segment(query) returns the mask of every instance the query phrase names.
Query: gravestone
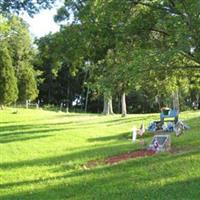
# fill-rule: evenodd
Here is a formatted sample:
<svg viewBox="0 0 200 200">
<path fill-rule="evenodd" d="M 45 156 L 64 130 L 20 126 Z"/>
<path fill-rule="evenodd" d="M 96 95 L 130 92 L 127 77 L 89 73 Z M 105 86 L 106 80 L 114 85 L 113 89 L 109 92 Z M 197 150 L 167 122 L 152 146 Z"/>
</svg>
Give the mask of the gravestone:
<svg viewBox="0 0 200 200">
<path fill-rule="evenodd" d="M 157 135 L 153 137 L 151 144 L 150 144 L 148 149 L 154 150 L 154 151 L 158 152 L 169 151 L 171 147 L 171 140 L 170 135 Z"/>
<path fill-rule="evenodd" d="M 134 126 L 132 132 L 132 141 L 135 142 L 137 137 L 137 130 Z"/>
</svg>

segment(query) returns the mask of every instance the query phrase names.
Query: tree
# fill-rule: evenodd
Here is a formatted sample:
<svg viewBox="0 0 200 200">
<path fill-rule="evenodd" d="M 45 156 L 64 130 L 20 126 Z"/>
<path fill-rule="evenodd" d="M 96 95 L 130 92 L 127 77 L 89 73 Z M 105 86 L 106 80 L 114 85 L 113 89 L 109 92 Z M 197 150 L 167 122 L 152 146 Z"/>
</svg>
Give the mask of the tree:
<svg viewBox="0 0 200 200">
<path fill-rule="evenodd" d="M 24 102 L 26 100 L 35 100 L 38 95 L 38 91 L 35 79 L 35 73 L 33 69 L 29 67 L 29 63 L 23 63 L 23 65 L 20 69 L 20 71 L 18 77 L 18 81 L 19 95 L 18 101 L 20 102 Z"/>
<path fill-rule="evenodd" d="M 137 85 L 150 81 L 152 83 L 147 85 L 157 88 L 156 96 L 166 94 L 170 96 L 181 86 L 178 80 L 180 73 L 182 79 L 186 80 L 191 73 L 198 79 L 199 61 L 198 51 L 199 41 L 197 36 L 199 31 L 199 3 L 196 1 L 181 1 L 157 0 L 153 1 L 149 0 L 135 0 L 129 1 L 121 0 L 84 1 L 66 0 L 64 6 L 58 13 L 57 19 L 62 20 L 69 17 L 71 11 L 73 11 L 74 23 L 80 25 L 85 43 L 86 51 L 82 56 L 90 61 L 94 67 L 90 76 L 90 80 L 102 94 L 106 92 L 105 97 L 113 96 L 116 91 L 122 95 L 122 104 L 125 108 L 125 94 L 135 88 L 134 83 Z M 108 52 L 114 52 L 111 57 Z M 124 108 L 122 112 L 126 113 Z"/>
<path fill-rule="evenodd" d="M 18 94 L 17 84 L 17 80 L 15 76 L 14 70 L 12 65 L 12 61 L 7 48 L 7 44 L 4 42 L 0 44 L 0 103 L 1 107 L 4 105 L 9 105 L 14 102 L 16 102 Z"/>
<path fill-rule="evenodd" d="M 47 103 L 59 104 L 64 101 L 69 107 L 76 98 L 84 98 L 82 90 L 83 84 L 84 74 L 83 69 L 80 69 L 81 62 L 81 58 L 78 57 L 81 43 L 79 42 L 81 38 L 74 34 L 79 32 L 77 25 L 67 27 L 63 28 L 61 32 L 53 34 L 50 34 L 37 40 L 36 42 L 38 46 L 38 62 L 36 66 L 37 69 L 43 72 L 40 77 L 44 81 L 39 85 L 40 91 L 39 97 L 43 99 Z"/>
<path fill-rule="evenodd" d="M 65 5 L 58 11 L 58 15 L 56 17 L 57 20 L 63 20 L 69 17 L 69 14 L 67 9 L 72 9 L 73 11 L 74 20 L 73 24 L 79 24 L 78 29 L 75 33 L 78 37 L 79 33 L 77 32 L 82 33 L 80 38 L 78 38 L 78 40 L 82 39 L 78 46 L 79 46 L 78 51 L 77 50 L 72 53 L 77 56 L 73 56 L 73 61 L 71 62 L 76 64 L 76 68 L 79 64 L 83 66 L 87 61 L 91 62 L 95 69 L 97 69 L 94 73 L 90 71 L 90 76 L 89 74 L 90 80 L 94 80 L 94 77 L 90 77 L 92 73 L 95 77 L 96 75 L 93 74 L 98 74 L 97 70 L 98 72 L 97 66 L 99 66 L 97 62 L 101 59 L 103 58 L 106 53 L 108 44 L 104 41 L 102 39 L 98 34 L 104 34 L 95 22 L 94 24 L 95 20 L 94 15 L 92 11 L 92 6 L 93 2 L 87 1 L 65 1 Z M 107 91 L 110 90 L 105 88 L 105 83 L 104 85 L 104 89 L 102 93 L 107 92 L 103 95 L 105 96 L 104 111 L 105 113 L 109 113 L 109 110 L 112 112 L 112 101 L 110 101 L 111 97 L 110 96 L 110 92 Z M 99 85 L 102 85 L 98 83 L 97 83 L 95 87 L 93 83 L 91 83 L 92 87 L 90 88 L 96 88 L 100 89 Z M 80 58 L 84 58 L 82 60 L 78 59 Z M 110 108 L 110 109 L 106 109 L 106 108 Z"/>
<path fill-rule="evenodd" d="M 12 60 L 13 65 L 17 79 L 19 94 L 18 93 L 19 97 L 18 99 L 21 103 L 28 99 L 33 100 L 37 97 L 38 92 L 37 87 L 35 72 L 33 68 L 33 63 L 34 51 L 31 40 L 27 25 L 21 18 L 14 16 L 10 18 L 9 17 L 8 24 L 10 28 L 10 36 L 6 39 L 8 43 L 9 50 Z"/>
<path fill-rule="evenodd" d="M 46 8 L 51 8 L 51 7 L 56 0 L 41 0 L 37 1 L 33 0 L 23 0 L 25 1 L 17 0 L 1 0 L 0 3 L 0 12 L 5 15 L 12 14 L 10 13 L 15 13 L 19 14 L 19 12 L 24 11 L 25 11 L 31 16 L 39 12 L 39 10 Z"/>
<path fill-rule="evenodd" d="M 25 101 L 28 97 L 28 99 L 33 100 L 37 97 L 38 90 L 37 89 L 37 85 L 36 81 L 35 72 L 33 68 L 33 61 L 34 51 L 28 30 L 27 24 L 20 18 L 15 16 L 11 16 L 7 18 L 0 16 L 0 35 L 1 43 L 7 44 L 6 45 L 6 47 L 8 52 L 11 59 L 12 66 L 12 70 L 14 70 L 15 76 L 17 79 L 17 84 L 19 92 L 18 95 L 18 100 L 21 101 Z"/>
<path fill-rule="evenodd" d="M 57 91 L 56 87 L 57 87 L 56 79 L 58 71 L 61 67 L 61 63 L 59 60 L 60 56 L 58 52 L 58 48 L 59 50 L 61 46 L 57 45 L 58 38 L 57 35 L 59 34 L 55 33 L 57 34 L 50 34 L 39 39 L 35 41 L 38 47 L 38 51 L 37 51 L 35 67 L 37 71 L 38 70 L 42 72 L 41 73 L 39 77 L 42 81 L 39 85 L 40 95 L 39 93 L 39 98 L 44 100 L 46 104 L 47 103 L 55 103 L 55 95 L 54 95 Z"/>
</svg>

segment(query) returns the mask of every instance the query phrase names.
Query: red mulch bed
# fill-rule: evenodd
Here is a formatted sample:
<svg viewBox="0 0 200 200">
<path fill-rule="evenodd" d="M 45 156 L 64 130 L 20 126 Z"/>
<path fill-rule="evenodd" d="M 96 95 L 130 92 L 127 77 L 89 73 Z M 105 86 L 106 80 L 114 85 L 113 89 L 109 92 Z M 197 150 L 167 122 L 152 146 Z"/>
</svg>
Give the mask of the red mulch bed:
<svg viewBox="0 0 200 200">
<path fill-rule="evenodd" d="M 109 156 L 106 160 L 105 158 L 105 163 L 108 164 L 115 164 L 121 161 L 127 160 L 133 158 L 148 156 L 151 156 L 155 154 L 155 151 L 149 150 L 137 150 L 139 151 L 130 152 L 116 156 L 110 157 Z"/>
<path fill-rule="evenodd" d="M 85 166 L 84 164 L 84 167 L 89 168 L 91 168 L 97 166 L 99 164 L 107 164 L 111 165 L 116 164 L 122 161 L 128 160 L 134 158 L 149 156 L 151 156 L 155 154 L 156 152 L 152 150 L 148 150 L 142 149 L 144 150 L 133 151 L 135 152 L 130 152 L 122 154 L 115 156 L 109 157 L 104 160 L 89 161 Z"/>
</svg>

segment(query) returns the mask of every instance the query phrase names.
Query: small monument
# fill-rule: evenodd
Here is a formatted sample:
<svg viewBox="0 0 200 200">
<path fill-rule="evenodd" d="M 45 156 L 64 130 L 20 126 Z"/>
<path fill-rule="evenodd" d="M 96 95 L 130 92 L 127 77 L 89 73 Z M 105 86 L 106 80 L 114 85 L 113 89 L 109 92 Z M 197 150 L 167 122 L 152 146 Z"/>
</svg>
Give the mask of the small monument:
<svg viewBox="0 0 200 200">
<path fill-rule="evenodd" d="M 133 127 L 132 132 L 132 141 L 135 142 L 137 137 L 137 131 L 136 127 Z"/>
<path fill-rule="evenodd" d="M 151 144 L 150 144 L 148 149 L 158 152 L 160 152 L 169 151 L 171 147 L 171 140 L 170 135 L 157 135 L 153 137 Z"/>
</svg>

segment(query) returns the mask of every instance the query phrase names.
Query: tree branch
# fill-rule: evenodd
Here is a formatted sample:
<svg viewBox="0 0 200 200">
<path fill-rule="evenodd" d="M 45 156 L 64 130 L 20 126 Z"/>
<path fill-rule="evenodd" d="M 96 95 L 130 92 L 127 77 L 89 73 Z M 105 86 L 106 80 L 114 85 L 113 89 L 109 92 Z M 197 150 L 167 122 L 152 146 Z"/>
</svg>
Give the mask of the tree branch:
<svg viewBox="0 0 200 200">
<path fill-rule="evenodd" d="M 166 8 L 165 8 L 161 6 L 157 6 L 153 4 L 141 2 L 141 0 L 132 0 L 132 3 L 136 5 L 138 4 L 152 8 L 160 10 L 166 11 Z"/>
<path fill-rule="evenodd" d="M 164 35 L 169 36 L 169 35 L 166 31 L 154 29 L 155 28 L 151 28 L 150 31 L 159 32 L 157 33 L 162 33 Z"/>
<path fill-rule="evenodd" d="M 190 59 L 199 64 L 200 64 L 199 60 L 196 59 L 190 52 L 180 51 L 181 54 L 186 57 Z"/>
<path fill-rule="evenodd" d="M 175 7 L 175 2 L 172 0 L 168 0 L 170 4 L 174 7 Z"/>
<path fill-rule="evenodd" d="M 158 4 L 153 3 L 149 3 L 143 2 L 140 0 L 132 0 L 133 4 L 137 5 L 138 4 L 146 6 L 150 8 L 151 8 L 164 11 L 164 12 L 173 14 L 182 16 L 183 18 L 184 14 L 182 13 L 176 8 L 175 3 L 174 1 L 170 0 L 169 0 L 169 4 L 167 5 L 163 5 L 156 3 Z"/>
<path fill-rule="evenodd" d="M 185 66 L 173 66 L 174 71 L 175 70 L 178 69 L 191 70 L 197 70 L 195 69 L 200 70 L 200 65 L 187 65 Z"/>
<path fill-rule="evenodd" d="M 148 72 L 152 70 L 153 70 L 161 72 L 163 71 L 164 72 L 169 72 L 177 70 L 182 70 L 186 71 L 187 70 L 191 70 L 200 72 L 200 65 L 193 65 L 177 66 L 173 65 L 169 67 L 162 67 L 158 69 L 159 68 L 150 68 L 142 69 L 142 70 L 140 69 L 136 72 L 141 73 Z"/>
</svg>

